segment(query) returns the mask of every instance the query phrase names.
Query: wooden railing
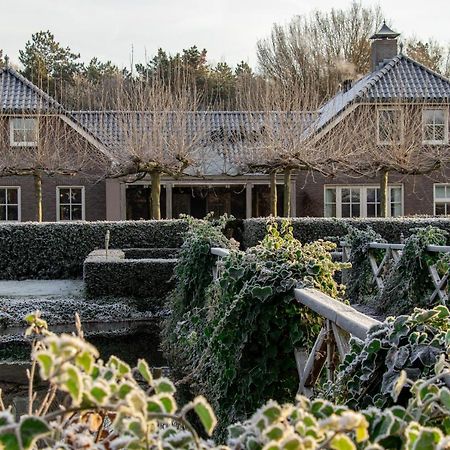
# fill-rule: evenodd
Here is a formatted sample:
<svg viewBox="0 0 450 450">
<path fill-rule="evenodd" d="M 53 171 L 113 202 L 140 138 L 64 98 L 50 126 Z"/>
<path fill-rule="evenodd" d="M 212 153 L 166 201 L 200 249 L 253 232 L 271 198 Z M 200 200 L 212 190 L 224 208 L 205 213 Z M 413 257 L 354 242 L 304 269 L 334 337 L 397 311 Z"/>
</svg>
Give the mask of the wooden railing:
<svg viewBox="0 0 450 450">
<path fill-rule="evenodd" d="M 383 290 L 385 279 L 389 266 L 397 263 L 400 258 L 405 244 L 383 243 L 372 242 L 369 245 L 368 257 L 372 271 L 373 277 L 373 282 L 379 290 Z M 434 302 L 437 296 L 442 304 L 448 302 L 447 286 L 449 282 L 449 271 L 440 275 L 436 265 L 429 265 L 428 269 L 434 288 L 434 290 L 430 296 L 430 301 Z M 430 245 L 426 247 L 426 251 L 432 253 L 450 253 L 450 246 L 440 246 Z M 351 246 L 344 242 L 341 242 L 342 252 L 342 261 L 346 262 L 350 260 L 351 252 Z M 383 257 L 379 263 L 375 255 L 375 250 L 378 251 L 384 251 Z M 344 270 L 343 281 L 345 283 L 347 275 Z"/>
<path fill-rule="evenodd" d="M 309 354 L 305 349 L 296 349 L 294 354 L 299 376 L 299 384 L 298 393 L 310 396 L 312 387 L 320 375 L 326 365 L 328 380 L 333 381 L 334 372 L 340 360 L 342 360 L 349 350 L 349 341 L 351 336 L 364 340 L 369 329 L 373 326 L 381 322 L 361 313 L 355 309 L 314 289 L 294 289 L 296 300 L 324 318 L 324 324 Z M 217 256 L 217 261 L 213 269 L 213 279 L 217 280 L 220 276 L 223 258 L 229 255 L 230 251 L 220 248 L 211 248 L 211 254 Z"/>
<path fill-rule="evenodd" d="M 326 367 L 328 380 L 333 381 L 335 369 L 349 351 L 349 342 L 351 335 L 364 340 L 370 328 L 380 322 L 333 298 L 315 289 L 295 289 L 295 296 L 298 302 L 325 318 L 324 324 L 309 354 L 304 348 L 295 350 L 295 356 L 299 378 L 299 386 L 298 393 L 308 396 L 311 394 L 311 389 L 320 375 L 325 365 Z"/>
</svg>

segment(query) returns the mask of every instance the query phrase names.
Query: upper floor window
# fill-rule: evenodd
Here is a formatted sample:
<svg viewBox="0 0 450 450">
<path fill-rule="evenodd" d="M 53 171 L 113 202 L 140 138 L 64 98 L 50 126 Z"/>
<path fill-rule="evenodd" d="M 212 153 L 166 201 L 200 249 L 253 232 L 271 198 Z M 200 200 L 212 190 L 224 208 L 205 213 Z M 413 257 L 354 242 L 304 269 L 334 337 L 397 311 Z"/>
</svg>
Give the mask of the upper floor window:
<svg viewBox="0 0 450 450">
<path fill-rule="evenodd" d="M 10 118 L 10 146 L 36 146 L 38 133 L 37 122 L 37 118 Z"/>
<path fill-rule="evenodd" d="M 427 144 L 444 144 L 448 142 L 448 110 L 441 108 L 430 108 L 423 110 L 423 142 Z"/>
<path fill-rule="evenodd" d="M 434 184 L 434 215 L 450 215 L 450 184 Z"/>
<path fill-rule="evenodd" d="M 0 187 L 0 221 L 20 221 L 20 187 Z"/>
<path fill-rule="evenodd" d="M 84 199 L 84 187 L 80 186 L 59 186 L 57 189 L 57 221 L 67 221 L 84 220 L 85 216 Z"/>
<path fill-rule="evenodd" d="M 397 144 L 401 143 L 403 135 L 403 118 L 401 109 L 397 108 L 386 108 L 377 108 L 377 140 L 378 144 L 386 145 L 389 144 Z"/>
<path fill-rule="evenodd" d="M 381 214 L 381 201 L 380 188 L 376 186 L 335 186 L 335 187 L 325 187 L 325 217 L 379 217 Z M 403 212 L 403 203 L 402 186 L 395 186 L 393 185 L 388 187 L 388 193 L 389 215 L 392 217 L 401 216 Z"/>
</svg>

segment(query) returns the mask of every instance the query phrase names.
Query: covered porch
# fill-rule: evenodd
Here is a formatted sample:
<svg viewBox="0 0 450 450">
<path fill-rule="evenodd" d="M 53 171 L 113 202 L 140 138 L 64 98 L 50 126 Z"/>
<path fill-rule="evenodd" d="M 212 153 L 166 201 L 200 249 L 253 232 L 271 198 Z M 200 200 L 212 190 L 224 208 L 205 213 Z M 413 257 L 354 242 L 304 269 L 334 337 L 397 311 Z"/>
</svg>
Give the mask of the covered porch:
<svg viewBox="0 0 450 450">
<path fill-rule="evenodd" d="M 204 180 L 200 179 L 183 179 L 177 180 L 165 178 L 161 180 L 161 217 L 165 219 L 178 218 L 180 214 L 187 214 L 197 218 L 202 218 L 212 211 L 216 217 L 226 213 L 240 219 L 255 217 L 262 217 L 270 215 L 270 185 L 268 176 L 221 178 Z M 109 179 L 106 184 L 106 212 L 107 220 L 148 220 L 151 216 L 151 191 L 150 180 L 145 179 L 134 182 L 125 180 Z M 281 176 L 277 181 L 277 197 L 278 215 L 282 216 L 283 200 L 283 180 Z M 296 215 L 295 177 L 293 177 L 291 188 L 291 208 L 292 216 Z"/>
</svg>

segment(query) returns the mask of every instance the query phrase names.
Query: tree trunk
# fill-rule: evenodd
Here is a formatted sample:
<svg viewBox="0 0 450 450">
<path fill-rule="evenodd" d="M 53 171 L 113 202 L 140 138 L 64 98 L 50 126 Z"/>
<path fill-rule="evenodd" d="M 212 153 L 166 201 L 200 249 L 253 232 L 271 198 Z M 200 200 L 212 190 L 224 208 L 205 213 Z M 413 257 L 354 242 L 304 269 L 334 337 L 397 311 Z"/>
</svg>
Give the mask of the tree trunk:
<svg viewBox="0 0 450 450">
<path fill-rule="evenodd" d="M 292 170 L 287 168 L 284 172 L 284 188 L 283 209 L 283 213 L 284 217 L 290 217 L 291 215 L 291 180 Z"/>
<path fill-rule="evenodd" d="M 161 181 L 161 172 L 151 172 L 151 197 L 152 219 L 159 220 L 161 219 L 160 196 L 161 188 L 160 180 Z"/>
<path fill-rule="evenodd" d="M 43 221 L 43 206 L 42 202 L 43 198 L 42 193 L 42 174 L 38 172 L 37 172 L 33 174 L 34 178 L 35 191 L 36 203 L 36 219 L 39 223 Z"/>
<path fill-rule="evenodd" d="M 383 217 L 388 217 L 388 184 L 389 174 L 388 170 L 384 169 L 382 169 L 380 173 L 380 216 Z"/>
<path fill-rule="evenodd" d="M 276 178 L 277 174 L 276 171 L 274 171 L 270 173 L 270 205 L 271 215 L 275 217 L 277 216 L 277 189 Z"/>
</svg>

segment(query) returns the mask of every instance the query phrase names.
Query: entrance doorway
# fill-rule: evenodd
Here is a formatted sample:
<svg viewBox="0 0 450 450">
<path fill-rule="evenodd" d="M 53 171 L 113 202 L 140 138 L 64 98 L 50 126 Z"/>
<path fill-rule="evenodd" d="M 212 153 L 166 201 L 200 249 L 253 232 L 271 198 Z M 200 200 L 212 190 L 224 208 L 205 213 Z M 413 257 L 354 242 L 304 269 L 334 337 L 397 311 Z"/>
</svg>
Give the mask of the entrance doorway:
<svg viewBox="0 0 450 450">
<path fill-rule="evenodd" d="M 126 220 L 147 220 L 151 219 L 151 188 L 149 185 L 129 184 L 126 187 Z M 161 186 L 160 204 L 161 210 L 161 218 L 166 218 L 166 191 L 164 186 Z"/>
</svg>

